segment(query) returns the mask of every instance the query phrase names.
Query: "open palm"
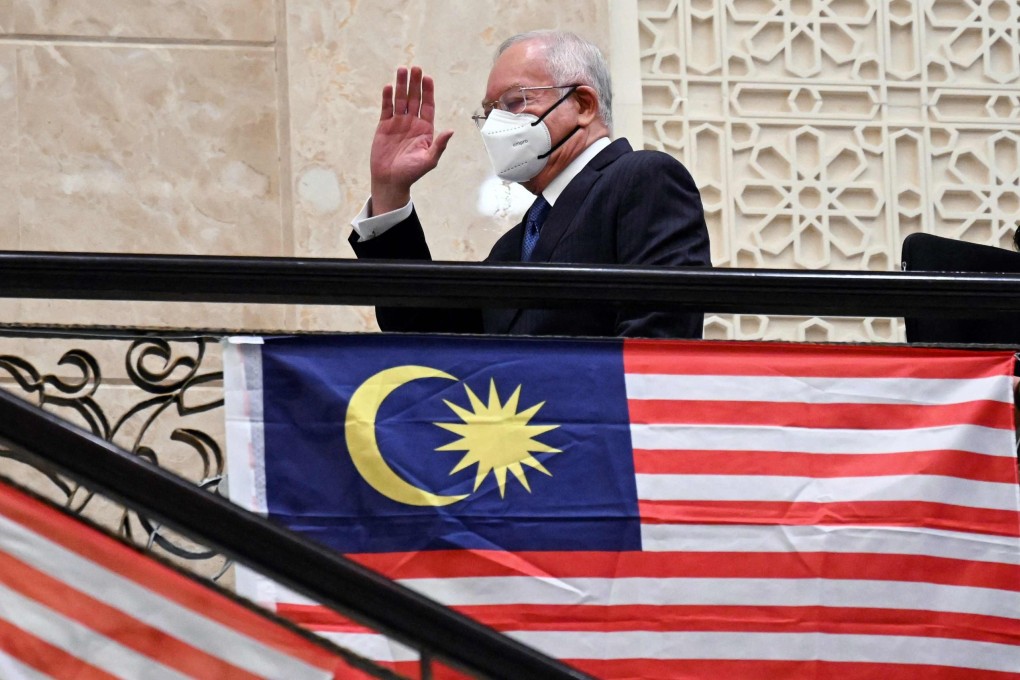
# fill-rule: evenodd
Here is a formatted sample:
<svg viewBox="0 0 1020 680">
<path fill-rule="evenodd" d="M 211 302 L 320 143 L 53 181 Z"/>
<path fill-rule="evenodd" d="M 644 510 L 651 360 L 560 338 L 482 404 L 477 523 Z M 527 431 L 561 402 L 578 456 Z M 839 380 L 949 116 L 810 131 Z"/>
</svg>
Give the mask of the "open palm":
<svg viewBox="0 0 1020 680">
<path fill-rule="evenodd" d="M 383 90 L 380 118 L 373 141 L 371 155 L 371 170 L 374 213 L 379 214 L 399 207 L 407 203 L 411 185 L 435 167 L 453 133 L 447 130 L 436 136 L 434 127 L 435 105 L 433 79 L 423 75 L 421 68 L 415 67 L 410 70 L 401 67 L 397 71 L 395 85 L 386 85 Z"/>
</svg>

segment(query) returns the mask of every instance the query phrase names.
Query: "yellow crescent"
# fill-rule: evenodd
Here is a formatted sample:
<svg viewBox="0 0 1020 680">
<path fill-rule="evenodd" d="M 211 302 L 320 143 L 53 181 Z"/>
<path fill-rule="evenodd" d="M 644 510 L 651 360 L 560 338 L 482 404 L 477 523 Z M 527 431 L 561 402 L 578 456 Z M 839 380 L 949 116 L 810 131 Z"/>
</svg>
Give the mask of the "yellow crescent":
<svg viewBox="0 0 1020 680">
<path fill-rule="evenodd" d="M 441 378 L 453 380 L 458 379 L 440 370 L 422 366 L 406 365 L 380 371 L 361 384 L 352 396 L 346 413 L 345 432 L 348 451 L 355 466 L 365 481 L 382 494 L 397 502 L 409 505 L 438 507 L 452 504 L 465 499 L 468 495 L 437 495 L 411 484 L 398 475 L 385 460 L 378 446 L 375 423 L 379 409 L 386 398 L 397 388 L 413 380 L 427 378 Z"/>
</svg>

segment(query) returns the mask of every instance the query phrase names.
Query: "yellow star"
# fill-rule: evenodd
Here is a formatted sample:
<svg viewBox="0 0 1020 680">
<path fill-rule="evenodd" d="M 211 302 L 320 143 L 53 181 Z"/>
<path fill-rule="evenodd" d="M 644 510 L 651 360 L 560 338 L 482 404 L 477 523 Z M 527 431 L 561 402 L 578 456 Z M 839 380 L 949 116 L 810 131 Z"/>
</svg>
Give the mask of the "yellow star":
<svg viewBox="0 0 1020 680">
<path fill-rule="evenodd" d="M 494 380 L 490 380 L 489 403 L 485 405 L 465 383 L 465 389 L 473 410 L 469 411 L 447 400 L 443 402 L 465 422 L 456 424 L 433 423 L 458 435 L 460 439 L 437 448 L 436 451 L 468 451 L 451 471 L 452 475 L 474 464 L 478 465 L 474 485 L 476 491 L 490 472 L 494 473 L 501 497 L 505 497 L 506 475 L 508 469 L 527 491 L 531 491 L 523 466 L 528 466 L 547 475 L 552 475 L 531 453 L 557 453 L 561 451 L 535 440 L 534 437 L 559 427 L 555 425 L 548 426 L 528 425 L 529 421 L 546 402 L 541 402 L 522 412 L 517 412 L 521 386 L 516 389 L 504 405 L 500 403 Z"/>
</svg>

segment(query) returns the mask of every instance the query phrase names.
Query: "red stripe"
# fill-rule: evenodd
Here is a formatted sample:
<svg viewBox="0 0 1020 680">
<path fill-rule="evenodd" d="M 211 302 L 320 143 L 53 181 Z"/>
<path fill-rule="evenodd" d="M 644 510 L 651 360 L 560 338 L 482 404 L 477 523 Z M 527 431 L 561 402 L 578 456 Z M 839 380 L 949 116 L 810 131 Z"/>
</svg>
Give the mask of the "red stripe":
<svg viewBox="0 0 1020 680">
<path fill-rule="evenodd" d="M 848 403 L 820 404 L 791 402 L 720 401 L 629 400 L 630 419 L 632 424 L 678 424 L 793 427 L 817 429 L 897 430 L 967 424 L 1010 430 L 1014 428 L 1012 404 L 987 400 L 938 405 L 866 404 Z"/>
<path fill-rule="evenodd" d="M 1007 351 L 973 351 L 863 345 L 823 345 L 757 342 L 691 342 L 625 339 L 623 355 L 625 373 L 663 374 L 831 377 L 862 377 L 937 378 L 967 379 L 1011 375 L 1014 361 L 1012 353 Z"/>
<path fill-rule="evenodd" d="M 120 542 L 5 484 L 0 484 L 0 513 L 40 535 L 153 592 L 193 611 L 199 615 L 256 639 L 266 645 L 316 667 L 331 671 L 341 662 L 332 652 L 235 602 L 207 585 L 187 577 Z"/>
<path fill-rule="evenodd" d="M 455 609 L 500 631 L 562 631 L 619 632 L 640 630 L 662 632 L 823 633 L 838 635 L 901 635 L 911 637 L 956 639 L 1014 645 L 1020 644 L 1020 625 L 1016 620 L 997 617 L 937 612 L 884 609 L 811 607 L 669 606 L 572 606 L 514 605 L 498 607 L 459 607 Z"/>
<path fill-rule="evenodd" d="M 890 581 L 910 581 L 1020 591 L 1020 566 L 1007 564 L 913 555 L 808 552 L 790 553 L 753 552 L 675 552 L 645 553 L 637 551 L 619 552 L 560 552 L 548 551 L 512 553 L 484 550 L 468 551 L 436 551 L 351 555 L 352 559 L 392 579 L 494 577 L 528 576 L 562 578 L 580 577 L 599 578 L 643 577 L 648 578 L 815 578 Z"/>
<path fill-rule="evenodd" d="M 501 632 L 525 631 L 610 632 L 644 631 L 659 632 L 822 633 L 837 635 L 888 635 L 965 640 L 1020 646 L 1020 621 L 1000 617 L 916 610 L 836 607 L 673 605 L 563 605 L 515 604 L 511 605 L 457 606 L 453 609 Z M 303 626 L 319 631 L 354 633 L 374 632 L 320 606 L 280 605 L 280 613 Z"/>
<path fill-rule="evenodd" d="M 0 582 L 43 605 L 153 660 L 185 673 L 203 677 L 255 678 L 259 677 L 183 642 L 96 599 L 28 565 L 5 553 L 0 552 Z"/>
<path fill-rule="evenodd" d="M 1018 484 L 1017 459 L 1001 456 L 990 456 L 971 452 L 939 450 L 882 454 L 820 454 L 789 452 L 675 450 L 656 450 L 634 449 L 635 472 L 639 474 L 694 474 L 790 476 L 820 478 L 884 476 L 889 475 L 939 475 L 979 481 Z"/>
<path fill-rule="evenodd" d="M 1005 536 L 1020 536 L 1020 516 L 1016 511 L 987 509 L 920 501 L 863 501 L 819 503 L 813 502 L 757 501 L 714 501 L 692 500 L 650 501 L 639 500 L 639 509 L 643 524 L 715 524 L 805 526 L 869 525 L 881 527 L 915 527 Z"/>
<path fill-rule="evenodd" d="M 567 660 L 573 666 L 603 680 L 634 680 L 638 679 L 690 680 L 886 680 L 1020 680 L 1020 672 L 1011 673 L 915 664 L 856 663 L 815 661 L 775 661 L 757 660 L 743 661 L 630 659 L 626 660 Z"/>
<path fill-rule="evenodd" d="M 15 626 L 10 622 L 0 619 L 0 649 L 23 664 L 59 680 L 112 680 L 116 677 L 45 641 L 38 638 Z"/>
</svg>

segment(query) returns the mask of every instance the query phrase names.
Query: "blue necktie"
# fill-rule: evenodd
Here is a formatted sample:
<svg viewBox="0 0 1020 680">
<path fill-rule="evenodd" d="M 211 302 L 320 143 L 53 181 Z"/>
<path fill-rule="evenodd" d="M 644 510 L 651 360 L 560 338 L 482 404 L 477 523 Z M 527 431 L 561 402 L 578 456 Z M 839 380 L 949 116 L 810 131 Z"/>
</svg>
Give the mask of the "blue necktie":
<svg viewBox="0 0 1020 680">
<path fill-rule="evenodd" d="M 521 259 L 525 262 L 529 261 L 539 238 L 541 228 L 552 206 L 540 195 L 533 204 L 528 213 L 525 227 L 525 231 L 522 243 Z"/>
</svg>

